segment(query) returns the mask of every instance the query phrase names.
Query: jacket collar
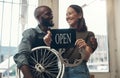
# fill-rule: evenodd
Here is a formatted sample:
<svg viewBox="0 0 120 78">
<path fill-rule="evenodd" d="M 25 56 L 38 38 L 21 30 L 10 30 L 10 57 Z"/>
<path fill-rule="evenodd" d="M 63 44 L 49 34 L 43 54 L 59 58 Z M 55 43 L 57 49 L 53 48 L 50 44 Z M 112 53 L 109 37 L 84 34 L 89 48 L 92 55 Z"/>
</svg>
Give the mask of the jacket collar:
<svg viewBox="0 0 120 78">
<path fill-rule="evenodd" d="M 38 33 L 46 33 L 40 29 L 39 25 L 38 24 L 36 28 L 35 28 Z"/>
</svg>

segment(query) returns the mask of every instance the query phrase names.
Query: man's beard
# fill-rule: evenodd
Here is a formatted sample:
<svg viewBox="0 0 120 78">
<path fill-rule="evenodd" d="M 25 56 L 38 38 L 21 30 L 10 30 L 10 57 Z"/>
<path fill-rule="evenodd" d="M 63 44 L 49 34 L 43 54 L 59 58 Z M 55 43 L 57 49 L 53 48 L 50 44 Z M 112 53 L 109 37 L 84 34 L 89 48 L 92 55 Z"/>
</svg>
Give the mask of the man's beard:
<svg viewBox="0 0 120 78">
<path fill-rule="evenodd" d="M 42 22 L 41 22 L 43 26 L 52 27 L 54 26 L 54 24 L 52 20 L 48 19 L 49 20 L 45 19 L 42 19 Z"/>
</svg>

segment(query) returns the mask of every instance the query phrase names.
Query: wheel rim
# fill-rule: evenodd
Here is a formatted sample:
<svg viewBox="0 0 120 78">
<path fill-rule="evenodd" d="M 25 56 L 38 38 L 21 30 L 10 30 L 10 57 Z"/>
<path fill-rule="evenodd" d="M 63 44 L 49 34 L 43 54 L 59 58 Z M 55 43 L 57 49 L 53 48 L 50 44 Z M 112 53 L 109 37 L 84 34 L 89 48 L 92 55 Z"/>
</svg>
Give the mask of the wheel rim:
<svg viewBox="0 0 120 78">
<path fill-rule="evenodd" d="M 81 49 L 77 47 L 76 47 L 72 49 L 76 49 L 72 51 L 73 50 L 69 50 L 66 52 L 67 51 L 63 52 L 65 51 L 59 53 L 60 55 L 60 59 L 61 57 L 62 61 L 65 65 L 65 67 L 73 67 L 77 66 L 81 64 L 85 56 L 85 50 L 83 48 Z M 70 52 L 71 52 L 71 53 L 70 54 Z"/>
<path fill-rule="evenodd" d="M 56 53 L 59 53 L 55 50 L 48 48 L 50 47 L 46 47 L 42 46 L 44 47 L 39 47 L 32 49 L 32 52 L 30 54 L 29 65 L 30 63 L 30 68 L 34 78 L 61 78 L 60 75 L 61 77 L 61 73 L 63 73 L 62 68 L 63 67 L 62 64 L 60 57 L 59 59 L 59 54 Z"/>
</svg>

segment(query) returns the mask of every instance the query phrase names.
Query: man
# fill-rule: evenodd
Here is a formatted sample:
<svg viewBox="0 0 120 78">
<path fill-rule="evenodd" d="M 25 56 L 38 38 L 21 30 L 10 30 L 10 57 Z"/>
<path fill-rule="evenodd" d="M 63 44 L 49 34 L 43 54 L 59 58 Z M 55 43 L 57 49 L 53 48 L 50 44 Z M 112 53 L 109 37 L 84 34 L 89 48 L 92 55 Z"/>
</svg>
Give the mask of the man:
<svg viewBox="0 0 120 78">
<path fill-rule="evenodd" d="M 25 78 L 33 78 L 31 73 L 30 70 L 28 61 L 29 55 L 30 52 L 32 48 L 39 46 L 50 46 L 51 39 L 50 36 L 51 35 L 49 31 L 49 28 L 53 26 L 54 26 L 52 19 L 53 19 L 52 10 L 47 6 L 38 6 L 35 10 L 34 15 L 36 19 L 38 22 L 38 26 L 35 28 L 31 28 L 24 31 L 22 35 L 23 35 L 23 37 L 19 45 L 18 49 L 18 53 L 16 55 L 15 53 L 14 60 L 17 65 L 17 66 L 22 72 Z"/>
</svg>

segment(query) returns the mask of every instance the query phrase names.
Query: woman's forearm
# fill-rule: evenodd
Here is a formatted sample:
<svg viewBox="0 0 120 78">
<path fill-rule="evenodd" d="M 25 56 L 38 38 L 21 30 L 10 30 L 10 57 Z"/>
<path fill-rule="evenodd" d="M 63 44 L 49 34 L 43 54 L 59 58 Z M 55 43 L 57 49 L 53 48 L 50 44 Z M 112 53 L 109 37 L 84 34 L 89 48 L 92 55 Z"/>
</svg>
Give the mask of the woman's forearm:
<svg viewBox="0 0 120 78">
<path fill-rule="evenodd" d="M 85 49 L 85 59 L 87 62 L 92 52 L 92 49 L 88 46 L 86 46 Z"/>
</svg>

